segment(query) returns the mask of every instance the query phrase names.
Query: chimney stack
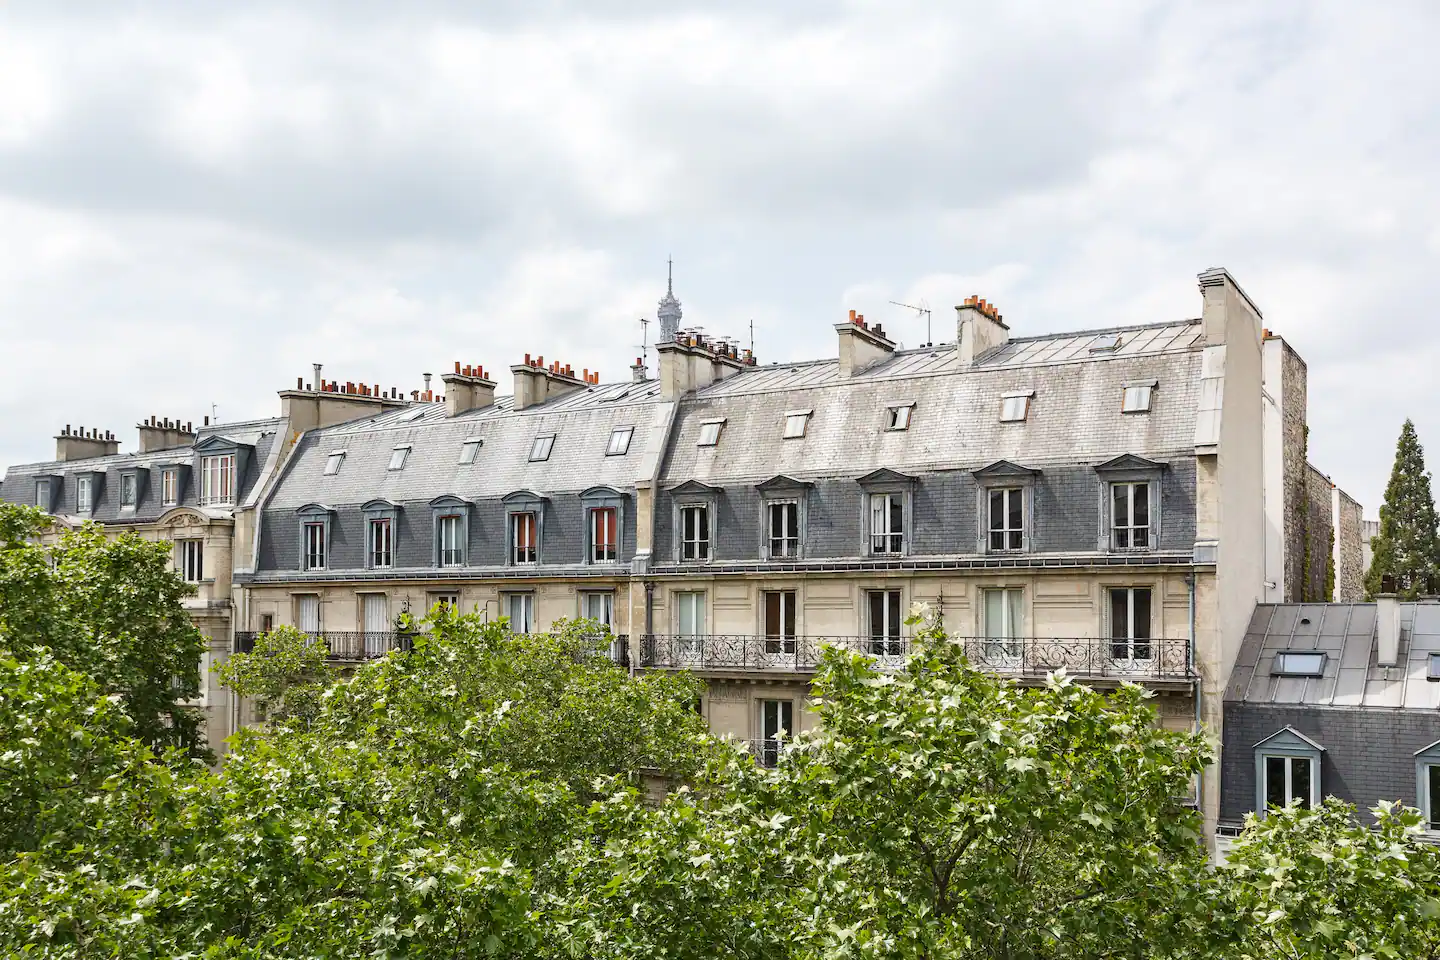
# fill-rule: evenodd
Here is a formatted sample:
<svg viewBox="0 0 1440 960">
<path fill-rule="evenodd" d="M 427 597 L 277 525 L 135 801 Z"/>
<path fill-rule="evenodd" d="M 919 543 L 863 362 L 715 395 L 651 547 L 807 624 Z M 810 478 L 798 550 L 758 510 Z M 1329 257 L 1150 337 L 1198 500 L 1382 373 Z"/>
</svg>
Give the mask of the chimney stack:
<svg viewBox="0 0 1440 960">
<path fill-rule="evenodd" d="M 636 358 L 635 363 L 631 366 L 632 376 L 632 382 L 637 383 L 648 381 L 648 371 L 643 358 Z"/>
<path fill-rule="evenodd" d="M 835 329 L 839 336 L 839 375 L 845 378 L 854 376 L 875 363 L 893 354 L 896 346 L 884 333 L 880 325 L 866 325 L 863 315 L 851 309 L 847 321 L 836 324 Z"/>
<path fill-rule="evenodd" d="M 957 315 L 957 349 L 961 363 L 972 363 L 990 349 L 1008 342 L 1009 330 L 995 306 L 977 296 L 971 296 L 962 304 L 956 307 Z"/>
<path fill-rule="evenodd" d="M 600 372 L 583 369 L 581 377 L 575 377 L 573 367 L 556 361 L 546 366 L 542 355 L 533 358 L 527 352 L 523 362 L 512 366 L 511 370 L 514 377 L 514 409 L 518 411 L 585 387 L 599 385 Z"/>
<path fill-rule="evenodd" d="M 56 460 L 63 462 L 119 454 L 119 442 L 111 432 L 92 428 L 88 431 L 82 426 L 74 431 L 68 423 L 61 432 L 56 435 Z"/>
<path fill-rule="evenodd" d="M 757 365 L 751 350 L 740 348 L 732 342 L 710 339 L 698 330 L 681 330 L 673 341 L 657 344 L 657 350 L 662 399 L 672 400 Z"/>
<path fill-rule="evenodd" d="M 393 388 L 386 392 L 380 385 L 326 380 L 321 377 L 322 364 L 313 364 L 314 382 L 308 383 L 298 376 L 294 388 L 280 391 L 281 415 L 289 420 L 289 429 L 292 435 L 316 428 L 374 415 L 406 406 L 408 402 Z"/>
<path fill-rule="evenodd" d="M 1377 616 L 1376 627 L 1377 665 L 1384 667 L 1397 666 L 1401 625 L 1398 595 L 1393 593 L 1376 594 Z"/>
<path fill-rule="evenodd" d="M 151 416 L 148 420 L 136 425 L 139 435 L 138 452 L 142 453 L 188 446 L 194 442 L 196 435 L 190 423 L 181 424 L 178 420 L 172 421 Z"/>
<path fill-rule="evenodd" d="M 443 374 L 441 379 L 445 386 L 445 400 L 448 416 L 452 416 L 493 405 L 496 384 L 486 374 L 482 366 L 478 364 L 463 366 L 457 359 L 454 372 Z"/>
</svg>

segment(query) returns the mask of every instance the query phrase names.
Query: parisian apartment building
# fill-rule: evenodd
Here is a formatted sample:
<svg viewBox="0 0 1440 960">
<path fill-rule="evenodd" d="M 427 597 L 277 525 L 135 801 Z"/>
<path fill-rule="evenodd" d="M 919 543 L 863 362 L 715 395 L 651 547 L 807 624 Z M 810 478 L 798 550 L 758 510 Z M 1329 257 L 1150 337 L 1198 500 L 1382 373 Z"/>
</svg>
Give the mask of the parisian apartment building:
<svg viewBox="0 0 1440 960">
<path fill-rule="evenodd" d="M 175 542 L 177 570 L 198 585 L 193 609 L 216 661 L 282 623 L 318 636 L 339 663 L 358 663 L 404 645 L 396 621 L 442 603 L 532 632 L 581 616 L 608 627 L 608 654 L 627 670 L 690 670 L 707 683 L 700 708 L 715 732 L 752 743 L 760 762 L 773 762 L 787 737 L 816 723 L 806 701 L 822 646 L 832 645 L 894 663 L 907 652 L 915 609 L 936 616 L 977 665 L 1031 683 L 1058 669 L 1102 689 L 1130 680 L 1152 689 L 1162 724 L 1225 736 L 1224 696 L 1259 604 L 1360 600 L 1364 558 L 1362 510 L 1306 458 L 1306 366 L 1227 271 L 1200 273 L 1198 317 L 1049 334 L 1029 331 L 977 296 L 956 307 L 953 339 L 903 350 L 882 327 L 852 313 L 829 323 L 836 345 L 829 358 L 775 364 L 686 328 L 672 288 L 660 302 L 655 369 L 641 358 L 620 382 L 536 354 L 511 365 L 508 396 L 481 364 L 455 364 L 437 389 L 402 391 L 311 376 L 280 392 L 276 419 L 187 430 L 142 424 L 139 451 L 122 455 L 113 439 L 59 437 L 55 461 L 10 467 L 0 497 L 45 508 L 62 528 L 89 520 Z M 211 681 L 205 693 L 213 743 L 253 716 Z M 1196 795 L 1212 829 L 1221 817 L 1220 776 L 1208 774 Z"/>
</svg>

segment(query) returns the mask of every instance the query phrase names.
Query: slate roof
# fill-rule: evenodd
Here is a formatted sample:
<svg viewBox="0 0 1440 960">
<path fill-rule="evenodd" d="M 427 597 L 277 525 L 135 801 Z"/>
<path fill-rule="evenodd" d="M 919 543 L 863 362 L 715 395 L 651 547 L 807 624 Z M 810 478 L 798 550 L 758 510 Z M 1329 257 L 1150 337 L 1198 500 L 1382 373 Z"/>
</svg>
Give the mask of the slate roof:
<svg viewBox="0 0 1440 960">
<path fill-rule="evenodd" d="M 953 344 L 900 352 L 849 378 L 840 377 L 837 360 L 754 368 L 704 388 L 680 404 L 675 440 L 661 482 L 668 487 L 693 478 L 716 484 L 753 482 L 781 473 L 800 478 L 859 475 L 881 467 L 912 471 L 981 467 L 1003 458 L 1032 467 L 1052 463 L 1098 463 L 1128 452 L 1159 460 L 1193 454 L 1200 371 L 1199 320 L 1010 340 L 969 365 L 959 363 Z M 1121 414 L 1121 397 L 1125 384 L 1155 382 L 1150 413 Z M 998 417 L 1003 395 L 1035 391 L 1025 422 L 1003 424 Z M 884 430 L 888 407 L 904 401 L 916 404 L 908 431 Z M 786 411 L 813 410 L 803 439 L 782 439 Z M 717 446 L 697 446 L 702 422 L 722 418 L 726 421 Z M 1122 345 L 1114 352 L 1091 352 L 1091 347 L 1117 337 Z"/>
<path fill-rule="evenodd" d="M 1396 667 L 1380 667 L 1377 662 L 1375 603 L 1257 604 L 1226 690 L 1225 701 L 1265 704 L 1296 704 L 1339 707 L 1380 707 L 1434 710 L 1440 706 L 1440 683 L 1427 680 L 1430 654 L 1440 654 L 1440 602 L 1400 603 L 1401 633 Z M 1273 676 L 1272 671 L 1275 653 L 1283 651 L 1324 651 L 1327 655 L 1321 678 Z"/>
<path fill-rule="evenodd" d="M 625 489 L 654 477 L 674 404 L 660 401 L 658 382 L 592 386 L 518 412 L 513 409 L 513 397 L 498 397 L 494 405 L 449 418 L 442 403 L 426 404 L 308 432 L 296 448 L 266 504 L 267 510 L 289 510 L 314 502 L 335 506 L 362 504 L 378 497 L 398 502 L 426 501 L 447 494 L 471 500 L 498 498 L 522 488 L 540 493 L 577 492 L 602 484 Z M 634 427 L 628 452 L 622 456 L 605 455 L 611 434 L 617 427 Z M 556 435 L 549 460 L 530 463 L 529 456 L 536 436 Z M 476 437 L 484 442 L 473 464 L 460 464 L 461 444 Z M 393 448 L 408 444 L 411 448 L 403 470 L 388 470 Z M 323 468 L 330 453 L 342 450 L 347 454 L 337 474 L 325 477 Z"/>
<path fill-rule="evenodd" d="M 0 500 L 33 505 L 35 495 L 34 481 L 39 474 L 64 476 L 56 515 L 69 520 L 91 519 L 108 524 L 150 523 L 176 507 L 161 506 L 158 470 L 150 479 L 149 487 L 136 509 L 121 514 L 119 503 L 119 475 L 129 467 L 153 468 L 178 463 L 194 465 L 194 446 L 212 437 L 223 437 L 254 448 L 245 476 L 240 478 L 236 501 L 242 504 L 253 491 L 270 457 L 278 431 L 286 424 L 281 418 L 222 424 L 200 428 L 192 445 L 144 453 L 128 453 L 66 461 L 49 461 L 11 466 L 0 483 Z M 92 514 L 82 518 L 73 515 L 76 473 L 102 471 L 105 478 Z M 199 509 L 198 480 L 192 474 L 178 505 Z M 204 512 L 226 514 L 229 508 L 207 508 Z"/>
</svg>

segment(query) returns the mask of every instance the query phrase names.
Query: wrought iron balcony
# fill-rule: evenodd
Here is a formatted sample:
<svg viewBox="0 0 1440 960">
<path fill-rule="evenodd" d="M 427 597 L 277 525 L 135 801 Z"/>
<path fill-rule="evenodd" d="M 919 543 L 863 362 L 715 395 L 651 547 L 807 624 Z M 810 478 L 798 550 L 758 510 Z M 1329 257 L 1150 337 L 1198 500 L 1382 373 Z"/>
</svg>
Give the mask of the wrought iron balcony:
<svg viewBox="0 0 1440 960">
<path fill-rule="evenodd" d="M 328 631 L 308 634 L 318 643 L 324 644 L 327 650 L 327 659 L 339 662 L 361 662 L 382 658 L 394 650 L 408 651 L 413 648 L 413 635 L 397 632 Z M 624 666 L 629 666 L 628 635 L 597 635 L 589 638 L 584 657 L 606 660 Z M 237 653 L 252 653 L 259 632 L 235 632 L 233 650 Z"/>
<path fill-rule="evenodd" d="M 1039 677 L 1062 668 L 1071 676 L 1093 679 L 1189 680 L 1195 676 L 1189 664 L 1188 641 L 1182 637 L 1129 640 L 1098 638 L 1022 638 L 1003 640 L 955 637 L 952 642 L 963 645 L 967 657 L 973 666 L 1005 675 Z M 872 656 L 886 666 L 899 667 L 909 651 L 910 638 L 855 636 L 810 636 L 779 638 L 751 635 L 713 635 L 679 636 L 659 635 L 641 638 L 640 665 L 644 667 L 705 671 L 814 672 L 825 645 Z"/>
</svg>

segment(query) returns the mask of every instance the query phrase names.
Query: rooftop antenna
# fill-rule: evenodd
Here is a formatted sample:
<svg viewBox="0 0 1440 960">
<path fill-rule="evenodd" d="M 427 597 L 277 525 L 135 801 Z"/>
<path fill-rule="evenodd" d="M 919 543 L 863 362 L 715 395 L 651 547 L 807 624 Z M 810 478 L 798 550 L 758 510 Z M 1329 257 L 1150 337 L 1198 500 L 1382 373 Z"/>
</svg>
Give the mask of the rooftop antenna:
<svg viewBox="0 0 1440 960">
<path fill-rule="evenodd" d="M 647 318 L 642 317 L 638 319 L 642 327 L 642 341 L 641 348 L 642 352 L 641 361 L 643 366 L 648 366 L 648 325 L 650 322 Z"/>
<path fill-rule="evenodd" d="M 931 337 L 931 311 L 926 300 L 922 299 L 919 306 L 909 304 L 896 301 L 889 301 L 892 305 L 896 305 L 916 312 L 917 316 L 924 315 L 927 326 L 926 343 L 933 346 L 933 341 Z"/>
<path fill-rule="evenodd" d="M 212 402 L 212 407 L 211 424 L 219 424 L 218 415 L 218 408 L 216 404 Z"/>
</svg>

